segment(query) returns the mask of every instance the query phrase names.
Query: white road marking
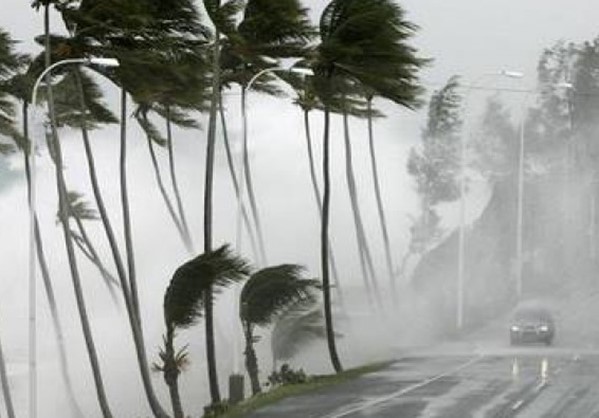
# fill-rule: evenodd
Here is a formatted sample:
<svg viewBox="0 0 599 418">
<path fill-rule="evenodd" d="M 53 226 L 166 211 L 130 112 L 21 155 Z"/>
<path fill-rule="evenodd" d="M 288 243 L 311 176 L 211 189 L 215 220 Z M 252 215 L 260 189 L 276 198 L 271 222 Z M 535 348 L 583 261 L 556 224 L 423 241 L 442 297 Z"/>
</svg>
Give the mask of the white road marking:
<svg viewBox="0 0 599 418">
<path fill-rule="evenodd" d="M 341 412 L 329 414 L 322 417 L 323 418 L 340 418 L 378 405 L 399 397 L 443 378 L 454 374 L 462 370 L 467 368 L 480 361 L 485 357 L 480 355 L 451 370 L 435 376 L 428 379 L 392 393 L 362 403 L 356 406 Z"/>
</svg>

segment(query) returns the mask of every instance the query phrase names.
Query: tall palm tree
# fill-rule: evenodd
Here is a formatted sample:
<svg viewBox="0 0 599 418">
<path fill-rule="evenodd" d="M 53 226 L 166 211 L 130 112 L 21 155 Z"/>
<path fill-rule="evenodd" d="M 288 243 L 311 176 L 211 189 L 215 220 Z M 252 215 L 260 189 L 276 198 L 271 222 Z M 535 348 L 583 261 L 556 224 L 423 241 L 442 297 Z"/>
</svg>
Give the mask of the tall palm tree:
<svg viewBox="0 0 599 418">
<path fill-rule="evenodd" d="M 376 151 L 374 140 L 373 119 L 374 115 L 372 103 L 374 96 L 369 90 L 366 94 L 367 106 L 368 133 L 369 145 L 369 153 L 371 165 L 371 169 L 379 220 L 383 241 L 385 256 L 386 268 L 392 291 L 392 298 L 395 304 L 397 295 L 396 286 L 393 269 L 393 261 L 392 257 L 387 223 L 385 214 L 380 182 Z"/>
<path fill-rule="evenodd" d="M 329 233 L 330 177 L 329 167 L 330 151 L 329 139 L 330 133 L 330 114 L 332 101 L 341 93 L 335 85 L 336 79 L 351 78 L 371 88 L 379 94 L 407 107 L 412 107 L 418 88 L 415 82 L 415 72 L 423 62 L 414 56 L 414 49 L 404 43 L 412 34 L 416 27 L 404 20 L 402 8 L 390 0 L 333 0 L 325 7 L 320 20 L 320 34 L 321 42 L 317 45 L 311 58 L 311 65 L 315 73 L 314 84 L 318 95 L 324 106 L 323 171 L 324 184 L 323 197 L 323 216 L 321 228 L 321 258 L 325 319 L 330 358 L 334 369 L 339 372 L 343 369 L 336 350 L 330 295 L 328 252 Z"/>
<path fill-rule="evenodd" d="M 213 292 L 221 290 L 232 284 L 242 281 L 250 272 L 248 262 L 233 253 L 228 246 L 224 245 L 214 251 L 202 254 L 183 264 L 176 270 L 166 291 L 164 299 L 164 314 L 166 329 L 165 346 L 161 353 L 162 363 L 159 367 L 162 372 L 170 393 L 175 418 L 183 418 L 184 415 L 178 388 L 178 377 L 186 358 L 185 350 L 176 352 L 174 346 L 174 340 L 177 330 L 189 328 L 197 323 L 206 310 L 206 293 L 213 297 Z"/>
<path fill-rule="evenodd" d="M 59 356 L 59 362 L 61 377 L 65 385 L 69 402 L 74 416 L 79 417 L 84 416 L 77 402 L 69 374 L 65 340 L 61 322 L 58 311 L 53 284 L 48 265 L 38 219 L 36 214 L 34 221 L 34 233 L 37 261 L 39 265 L 46 297 L 50 311 L 54 335 L 56 339 Z M 29 158 L 29 102 L 33 75 L 24 73 L 25 69 L 20 68 L 18 73 L 13 74 L 10 78 L 0 83 L 0 90 L 3 94 L 7 94 L 21 103 L 21 114 L 22 128 L 18 136 L 14 137 L 16 147 L 22 152 L 24 164 L 28 197 L 31 192 L 31 170 Z"/>
<path fill-rule="evenodd" d="M 23 145 L 22 137 L 19 133 L 16 127 L 14 118 L 16 113 L 14 105 L 9 99 L 8 91 L 5 86 L 6 79 L 18 71 L 22 63 L 22 57 L 17 54 L 14 50 L 15 41 L 12 40 L 9 34 L 0 28 L 0 139 L 5 138 L 11 138 L 15 140 L 18 145 Z M 0 345 L 0 381 L 2 388 L 2 392 L 5 403 L 7 414 L 9 418 L 15 418 L 15 415 L 10 386 L 8 379 L 6 365 L 1 342 Z M 0 141 L 0 156 L 8 154 L 14 151 L 14 146 L 8 142 Z"/>
<path fill-rule="evenodd" d="M 313 291 L 318 285 L 318 281 L 303 279 L 303 267 L 289 263 L 262 269 L 252 274 L 242 289 L 240 296 L 240 317 L 244 332 L 246 346 L 245 350 L 246 368 L 249 375 L 253 394 L 255 395 L 261 392 L 257 358 L 254 345 L 259 339 L 255 334 L 255 327 L 265 328 L 272 325 L 275 320 L 285 312 L 301 303 L 308 305 L 314 301 L 314 295 Z"/>
<path fill-rule="evenodd" d="M 344 95 L 342 107 L 345 154 L 345 169 L 346 179 L 356 234 L 361 269 L 363 278 L 366 285 L 367 293 L 370 299 L 371 306 L 380 308 L 382 304 L 380 293 L 377 282 L 376 273 L 369 244 L 367 238 L 362 216 L 358 200 L 358 194 L 354 171 L 353 162 L 352 142 L 350 137 L 349 119 L 347 105 L 347 99 Z"/>
<path fill-rule="evenodd" d="M 315 161 L 315 157 L 313 149 L 310 122 L 310 112 L 314 109 L 322 107 L 317 98 L 315 93 L 311 87 L 311 80 L 307 77 L 303 76 L 298 78 L 288 75 L 288 80 L 294 87 L 298 95 L 294 102 L 302 109 L 304 126 L 304 130 L 310 177 L 312 188 L 320 222 L 322 219 L 322 203 L 320 187 L 318 183 L 317 172 Z M 328 243 L 329 255 L 329 259 L 332 276 L 339 302 L 342 308 L 344 305 L 343 292 L 340 281 L 332 244 L 331 242 Z"/>
<path fill-rule="evenodd" d="M 75 46 L 79 48 L 92 53 L 96 51 L 119 57 L 121 64 L 118 72 L 104 73 L 121 87 L 121 137 L 120 180 L 127 265 L 126 271 L 111 226 L 99 200 L 98 207 L 110 245 L 120 281 L 136 351 L 138 364 L 146 396 L 154 416 L 162 418 L 167 416 L 155 395 L 150 378 L 139 309 L 139 303 L 130 220 L 126 170 L 126 148 L 127 90 L 135 91 L 135 80 L 139 78 L 139 68 L 154 62 L 154 58 L 163 58 L 170 54 L 157 46 L 167 46 L 177 51 L 177 46 L 185 46 L 186 42 L 177 37 L 196 39 L 195 35 L 202 31 L 197 12 L 192 2 L 187 0 L 130 2 L 119 2 L 115 4 L 110 0 L 91 2 L 82 2 L 78 8 L 64 10 L 63 15 L 69 28 L 78 28 L 73 37 Z M 159 55 L 148 55 L 147 50 Z"/>
<path fill-rule="evenodd" d="M 75 249 L 69 225 L 69 212 L 67 190 L 66 182 L 64 177 L 61 145 L 57 135 L 56 126 L 56 121 L 51 122 L 52 130 L 52 146 L 59 200 L 59 214 L 68 258 L 72 281 L 78 309 L 94 379 L 99 404 L 104 417 L 108 418 L 113 416 L 107 399 L 94 341 L 92 334 L 88 316 L 78 267 L 75 253 Z M 51 95 L 48 95 L 48 102 L 52 101 Z M 53 119 L 53 110 L 49 112 Z"/>
<path fill-rule="evenodd" d="M 230 28 L 224 41 L 221 62 L 223 72 L 222 85 L 227 88 L 232 84 L 238 84 L 241 89 L 241 110 L 244 136 L 242 140 L 243 167 L 241 167 L 245 184 L 239 186 L 247 188 L 251 214 L 255 224 L 262 265 L 266 264 L 266 253 L 263 232 L 250 164 L 247 133 L 247 88 L 249 82 L 256 73 L 272 65 L 274 59 L 289 57 L 302 57 L 305 47 L 313 32 L 306 11 L 297 0 L 281 0 L 276 2 L 260 0 L 249 0 L 238 25 Z M 280 90 L 271 84 L 273 77 L 265 75 L 253 84 L 255 89 L 271 94 L 281 94 Z M 232 13 L 242 11 L 238 10 L 231 10 Z"/>
</svg>

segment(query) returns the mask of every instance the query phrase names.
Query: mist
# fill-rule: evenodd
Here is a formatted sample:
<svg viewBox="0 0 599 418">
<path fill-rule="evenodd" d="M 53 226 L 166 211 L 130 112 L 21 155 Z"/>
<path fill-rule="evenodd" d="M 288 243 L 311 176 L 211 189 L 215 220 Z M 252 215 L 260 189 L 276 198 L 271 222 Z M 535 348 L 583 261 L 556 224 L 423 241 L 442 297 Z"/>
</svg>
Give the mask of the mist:
<svg viewBox="0 0 599 418">
<path fill-rule="evenodd" d="M 348 311 L 337 310 L 340 354 L 347 367 L 393 358 L 414 347 L 430 347 L 455 338 L 456 251 L 459 201 L 439 205 L 443 238 L 426 255 L 410 258 L 405 275 L 399 276 L 401 261 L 410 248 L 411 226 L 421 207 L 415 184 L 406 167 L 411 149 L 421 146 L 421 132 L 426 119 L 426 107 L 412 112 L 380 99 L 374 103 L 386 116 L 375 123 L 380 173 L 399 298 L 396 306 L 386 293 L 383 306 L 374 309 L 365 298 L 345 177 L 342 118 L 332 117 L 332 183 L 331 244 L 337 258 Z M 597 15 L 599 7 L 583 1 L 482 1 L 402 0 L 408 18 L 420 27 L 413 42 L 423 56 L 434 59 L 420 77 L 427 90 L 426 99 L 452 75 L 462 75 L 465 86 L 485 73 L 508 69 L 521 71 L 526 75 L 521 81 L 487 81 L 491 86 L 508 89 L 531 89 L 536 87 L 536 67 L 541 51 L 561 39 L 574 42 L 593 40 L 599 33 L 584 17 Z M 268 264 L 295 263 L 305 266 L 310 277 L 320 276 L 318 211 L 312 195 L 301 110 L 293 105 L 294 93 L 289 90 L 283 100 L 251 92 L 248 103 L 251 165 L 264 229 Z M 164 331 L 163 295 L 175 269 L 189 258 L 157 190 L 144 135 L 131 119 L 129 131 L 129 182 L 133 233 L 146 346 L 150 361 L 157 361 Z M 21 155 L 0 161 L 0 274 L 0 330 L 19 411 L 27 410 L 27 199 Z M 96 269 L 80 256 L 79 261 L 91 321 L 110 402 L 117 417 L 149 416 L 123 305 L 116 308 Z M 44 146 L 38 156 L 38 214 L 67 342 L 69 366 L 79 400 L 89 418 L 100 416 L 78 316 L 58 222 L 54 167 Z M 202 246 L 202 203 L 207 120 L 201 115 L 202 131 L 177 129 L 174 134 L 177 173 L 197 253 Z M 485 215 L 502 187 L 514 189 L 514 179 L 501 183 L 471 175 L 466 202 L 467 236 L 471 277 L 476 274 L 483 247 L 503 225 L 511 233 L 515 227 L 514 202 L 494 209 L 498 227 L 485 236 Z M 367 122 L 353 117 L 350 123 L 359 198 L 368 238 L 373 248 L 380 287 L 389 290 L 368 158 Z M 47 417 L 67 416 L 68 404 L 58 377 L 57 351 L 44 293 L 40 284 L 37 297 L 40 374 L 40 410 Z M 497 288 L 473 277 L 467 296 L 470 309 L 466 314 L 473 330 L 482 325 L 473 318 L 489 321 L 507 317 L 516 304 L 511 295 L 513 282 L 499 280 L 511 269 L 499 262 L 482 272 L 497 281 Z M 119 242 L 123 245 L 118 175 L 118 126 L 112 126 L 91 132 L 102 190 Z M 198 417 L 209 400 L 205 363 L 204 332 L 202 323 L 177 335 L 178 345 L 189 344 L 191 365 L 179 378 L 186 412 Z M 214 213 L 215 247 L 226 242 L 235 245 L 237 206 L 219 133 L 217 137 Z M 226 394 L 226 377 L 237 369 L 233 344 L 237 318 L 230 293 L 219 296 L 217 307 L 217 347 L 221 391 Z M 20 0 L 3 0 L 0 26 L 22 41 L 24 51 L 39 51 L 30 39 L 41 32 L 41 16 Z M 85 200 L 92 201 L 80 132 L 61 129 L 68 189 L 84 193 Z M 331 373 L 323 341 L 316 341 L 292 361 L 293 366 L 314 374 Z M 539 205 L 558 206 L 560 212 L 591 214 L 581 210 L 580 189 L 568 189 L 558 204 L 552 197 L 556 189 L 550 179 L 543 194 L 535 197 Z M 238 159 L 241 140 L 240 97 L 234 89 L 225 101 L 229 132 Z M 538 268 L 536 281 L 525 284 L 528 297 L 546 300 L 559 299 L 554 278 L 547 286 L 538 278 L 547 273 Z M 466 104 L 471 131 L 477 128 L 488 97 L 495 92 L 475 92 Z M 568 277 L 585 276 L 575 284 L 578 294 L 595 288 L 587 279 L 597 272 L 595 264 L 580 264 L 568 271 Z M 500 93 L 516 129 L 523 118 L 521 93 Z M 86 224 L 103 260 L 112 260 L 100 222 Z M 271 369 L 268 332 L 257 345 L 263 381 Z M 312 134 L 316 155 L 321 157 L 322 113 L 311 112 Z M 43 138 L 40 107 L 32 117 L 32 135 Z M 169 396 L 160 373 L 152 378 L 164 405 Z M 111 108 L 117 104 L 118 92 L 105 81 L 102 85 Z M 315 20 L 325 6 L 325 1 L 305 1 Z M 254 262 L 247 235 L 239 252 Z M 572 173 L 571 184 L 584 184 L 588 178 Z M 160 165 L 167 171 L 166 151 L 158 150 Z M 483 345 L 492 345 L 506 336 L 492 335 Z M 564 246 L 573 248 L 580 240 L 567 236 Z M 514 252 L 515 239 L 508 238 L 507 252 Z M 60 30 L 59 18 L 53 15 L 55 29 Z M 541 236 L 530 233 L 528 243 Z M 489 303 L 496 293 L 500 303 Z M 572 337 L 571 346 L 580 343 Z"/>
</svg>

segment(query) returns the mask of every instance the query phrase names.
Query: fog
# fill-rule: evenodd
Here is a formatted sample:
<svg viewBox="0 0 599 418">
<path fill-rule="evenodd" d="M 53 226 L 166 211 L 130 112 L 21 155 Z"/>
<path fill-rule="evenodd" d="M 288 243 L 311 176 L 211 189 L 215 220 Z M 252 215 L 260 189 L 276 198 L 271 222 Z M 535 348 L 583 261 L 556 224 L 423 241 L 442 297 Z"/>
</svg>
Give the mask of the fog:
<svg viewBox="0 0 599 418">
<path fill-rule="evenodd" d="M 492 87 L 534 89 L 540 52 L 560 40 L 579 42 L 594 39 L 599 33 L 589 17 L 599 15 L 599 5 L 580 0 L 483 0 L 402 0 L 409 19 L 420 26 L 413 43 L 434 62 L 422 72 L 422 80 L 429 93 L 455 74 L 462 75 L 465 85 L 484 74 L 505 69 L 522 71 L 526 77 L 517 81 L 486 80 Z M 339 348 L 345 368 L 399 356 L 410 347 L 432 347 L 449 333 L 440 332 L 450 320 L 446 311 L 454 312 L 455 271 L 440 267 L 433 275 L 417 271 L 418 258 L 410 261 L 408 272 L 430 277 L 446 276 L 440 291 L 429 297 L 426 288 L 436 286 L 435 278 L 413 287 L 410 274 L 399 279 L 399 307 L 386 297 L 384 307 L 374 314 L 364 295 L 345 177 L 342 120 L 334 116 L 332 136 L 332 196 L 331 239 L 340 270 L 341 283 L 347 295 L 348 316 L 338 310 Z M 301 111 L 292 104 L 293 92 L 286 99 L 275 99 L 252 93 L 248 102 L 252 169 L 264 229 L 268 264 L 295 263 L 304 265 L 311 276 L 319 276 L 319 221 L 310 183 Z M 151 361 L 157 360 L 164 330 L 162 303 L 165 289 L 175 269 L 190 257 L 179 238 L 156 187 L 145 138 L 131 120 L 129 173 L 133 233 L 147 352 Z M 23 417 L 27 401 L 27 203 L 22 160 L 16 155 L 5 161 L 7 171 L 0 170 L 0 330 L 17 403 Z M 125 309 L 116 309 L 96 270 L 81 257 L 79 261 L 85 294 L 110 403 L 117 417 L 149 416 L 138 372 Z M 399 269 L 409 244 L 411 220 L 418 215 L 418 195 L 405 167 L 411 149 L 418 145 L 427 110 L 409 111 L 379 100 L 375 103 L 387 116 L 375 123 L 379 166 L 395 268 Z M 65 331 L 70 368 L 78 398 L 89 417 L 100 416 L 75 304 L 61 232 L 56 221 L 57 202 L 53 165 L 44 147 L 38 157 L 39 218 Z M 201 248 L 205 131 L 175 130 L 175 148 L 181 189 L 196 248 Z M 354 119 L 350 121 L 361 209 L 374 254 L 380 286 L 389 290 L 369 164 L 366 121 Z M 59 376 L 56 346 L 42 285 L 38 287 L 40 383 L 40 410 L 43 417 L 66 416 L 68 408 Z M 199 416 L 208 400 L 203 331 L 201 324 L 177 336 L 178 345 L 190 344 L 191 365 L 180 379 L 184 407 L 191 416 Z M 118 130 L 117 126 L 91 132 L 102 189 L 114 226 L 122 224 L 118 183 Z M 219 143 L 216 156 L 214 224 L 215 245 L 235 241 L 237 207 L 223 149 Z M 21 0 L 0 0 L 0 26 L 21 42 L 23 51 L 38 51 L 31 39 L 42 31 L 42 17 Z M 61 130 L 68 189 L 84 193 L 86 200 L 93 202 L 79 131 Z M 226 378 L 234 369 L 231 295 L 224 295 L 217 307 L 218 358 L 221 390 L 226 398 Z M 482 180 L 471 182 L 467 197 L 466 220 L 473 230 L 493 198 L 493 184 Z M 310 373 L 331 373 L 324 342 L 319 340 L 292 361 Z M 235 89 L 225 98 L 230 134 L 238 151 L 241 134 L 239 97 Z M 454 240 L 459 217 L 457 201 L 440 207 L 442 228 L 448 241 Z M 87 225 L 100 253 L 111 269 L 109 251 L 99 222 Z M 272 368 L 267 333 L 257 345 L 263 381 Z M 474 128 L 489 92 L 474 92 L 468 113 Z M 516 125 L 521 117 L 521 94 L 501 93 Z M 315 155 L 321 155 L 322 113 L 311 112 Z M 154 374 L 154 383 L 165 406 L 168 398 L 161 374 Z M 469 298 L 483 301 L 490 291 L 473 284 Z M 34 117 L 32 134 L 42 138 L 41 107 Z M 118 93 L 110 84 L 103 83 L 108 102 L 116 105 Z M 316 20 L 326 1 L 306 0 Z M 549 298 L 552 290 L 536 286 L 538 296 L 529 288 L 531 297 Z M 500 313 L 490 311 L 481 317 L 505 319 L 509 308 Z M 246 236 L 241 253 L 252 258 Z M 160 162 L 166 170 L 166 152 L 159 150 Z M 53 15 L 53 27 L 59 30 L 61 22 Z M 581 267 L 576 273 L 591 274 Z M 438 310 L 445 303 L 447 311 Z"/>
</svg>

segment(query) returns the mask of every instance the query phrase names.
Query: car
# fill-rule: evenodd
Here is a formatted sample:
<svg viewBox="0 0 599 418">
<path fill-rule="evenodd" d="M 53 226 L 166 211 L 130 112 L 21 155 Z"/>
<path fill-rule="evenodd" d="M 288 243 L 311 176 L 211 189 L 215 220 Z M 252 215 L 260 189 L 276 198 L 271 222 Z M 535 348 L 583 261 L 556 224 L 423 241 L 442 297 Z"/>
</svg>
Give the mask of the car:
<svg viewBox="0 0 599 418">
<path fill-rule="evenodd" d="M 527 343 L 543 343 L 549 346 L 552 344 L 555 337 L 555 323 L 552 315 L 549 309 L 541 306 L 522 306 L 516 310 L 510 325 L 510 341 L 511 345 Z"/>
</svg>

